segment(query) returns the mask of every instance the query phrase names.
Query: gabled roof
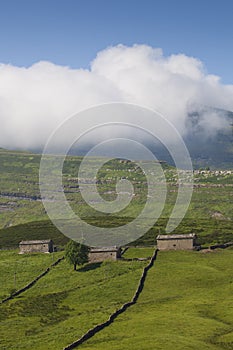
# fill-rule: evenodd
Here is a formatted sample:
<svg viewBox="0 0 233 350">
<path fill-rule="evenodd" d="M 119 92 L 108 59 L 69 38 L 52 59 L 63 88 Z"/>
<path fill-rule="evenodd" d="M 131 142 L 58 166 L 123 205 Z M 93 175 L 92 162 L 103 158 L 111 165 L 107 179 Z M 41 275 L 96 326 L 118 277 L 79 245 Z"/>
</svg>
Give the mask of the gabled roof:
<svg viewBox="0 0 233 350">
<path fill-rule="evenodd" d="M 22 241 L 18 244 L 23 245 L 27 245 L 42 244 L 47 244 L 53 241 L 50 239 L 46 239 L 48 240 L 34 240 Z"/>
<path fill-rule="evenodd" d="M 182 234 L 178 235 L 180 234 L 166 235 L 159 235 L 157 236 L 157 240 L 177 240 L 188 239 L 192 239 L 196 238 L 196 234 L 192 233 L 188 234 Z"/>
</svg>

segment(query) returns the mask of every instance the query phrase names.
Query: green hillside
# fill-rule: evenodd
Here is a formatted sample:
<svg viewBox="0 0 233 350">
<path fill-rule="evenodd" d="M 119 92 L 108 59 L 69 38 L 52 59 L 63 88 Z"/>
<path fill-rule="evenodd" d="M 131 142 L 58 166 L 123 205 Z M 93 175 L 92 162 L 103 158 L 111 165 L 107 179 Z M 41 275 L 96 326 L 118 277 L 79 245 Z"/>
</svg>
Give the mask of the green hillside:
<svg viewBox="0 0 233 350">
<path fill-rule="evenodd" d="M 27 350 L 56 350 L 61 349 L 82 335 L 91 327 L 107 319 L 109 315 L 132 297 L 136 289 L 145 262 L 136 261 L 124 262 L 109 262 L 102 264 L 96 263 L 80 269 L 76 272 L 65 260 L 53 268 L 51 272 L 37 282 L 35 286 L 15 299 L 4 304 L 0 305 L 0 348 L 11 350 L 20 349 Z M 3 291 L 0 295 L 5 295 L 7 291 L 4 285 L 6 273 L 8 270 L 7 289 L 14 286 L 14 269 L 9 268 L 16 263 L 19 268 L 17 275 L 17 281 L 25 280 L 26 270 L 28 279 L 36 277 L 35 263 L 45 258 L 45 254 L 35 254 L 24 256 L 9 252 L 0 252 L 0 287 Z M 55 260 L 61 253 L 54 253 Z M 51 255 L 45 259 L 52 259 Z M 20 265 L 25 267 L 20 269 Z"/>
<path fill-rule="evenodd" d="M 64 245 L 67 241 L 50 222 L 40 198 L 39 183 L 38 175 L 41 155 L 24 152 L 16 152 L 0 150 L 0 247 L 16 247 L 21 239 L 53 238 L 56 245 Z M 185 217 L 174 233 L 186 233 L 193 232 L 197 233 L 202 244 L 227 242 L 233 240 L 232 223 L 233 217 L 232 206 L 233 184 L 233 170 L 195 170 L 194 175 L 194 190 L 192 200 Z M 124 178 L 130 180 L 134 187 L 135 195 L 129 205 L 118 215 L 103 214 L 94 210 L 85 203 L 80 193 L 77 176 L 81 157 L 68 156 L 63 166 L 63 186 L 66 197 L 75 213 L 94 226 L 107 227 L 121 226 L 137 217 L 143 208 L 147 198 L 147 185 L 145 176 L 139 167 L 135 164 L 116 159 L 105 164 L 98 173 L 97 183 L 98 189 L 105 200 L 112 200 L 116 198 L 116 191 L 115 184 L 119 179 Z M 176 169 L 167 165 L 166 163 L 162 163 L 163 168 L 167 183 L 167 197 L 165 206 L 160 219 L 146 235 L 138 240 L 135 244 L 154 244 L 155 236 L 159 233 L 165 233 L 165 227 L 176 200 L 178 186 Z M 159 175 L 155 175 L 155 189 L 161 185 L 162 181 Z M 89 162 L 91 167 L 96 161 L 93 157 Z M 93 181 L 93 179 L 86 177 L 85 182 Z"/>
<path fill-rule="evenodd" d="M 130 349 L 141 350 L 199 349 L 208 350 L 233 349 L 233 318 L 232 299 L 233 285 L 232 276 L 233 250 L 227 249 L 210 253 L 192 252 L 159 252 L 154 265 L 149 271 L 143 290 L 137 303 L 122 314 L 108 327 L 79 347 L 80 349 L 97 350 L 126 350 Z M 76 272 L 63 260 L 28 291 L 0 306 L 0 348 L 10 350 L 20 349 L 29 350 L 59 350 L 81 337 L 88 329 L 108 319 L 110 314 L 133 297 L 146 261 L 122 261 L 91 265 L 87 265 Z M 25 256 L 19 255 L 15 252 L 0 252 L 0 294 L 2 298 L 15 285 L 14 272 L 17 263 L 17 287 L 34 277 L 49 263 L 52 255 L 34 254 Z M 141 257 L 151 255 L 153 250 L 130 248 L 126 253 L 126 257 Z M 54 260 L 62 253 L 54 253 Z"/>
<path fill-rule="evenodd" d="M 0 248 L 13 248 L 18 247 L 19 242 L 23 240 L 51 239 L 57 244 L 55 245 L 62 247 L 68 242 L 68 238 L 63 235 L 50 221 L 35 221 L 24 224 L 21 224 L 0 230 Z"/>
<path fill-rule="evenodd" d="M 149 272 L 143 292 L 140 297 L 138 303 L 117 319 L 115 323 L 82 345 L 79 349 L 94 350 L 126 350 L 130 349 L 141 350 L 149 350 L 153 349 L 160 350 L 192 350 L 208 350 L 233 349 L 233 314 L 232 301 L 233 283 L 232 276 L 233 250 L 205 254 L 201 253 L 175 252 L 160 252 L 154 267 Z"/>
</svg>

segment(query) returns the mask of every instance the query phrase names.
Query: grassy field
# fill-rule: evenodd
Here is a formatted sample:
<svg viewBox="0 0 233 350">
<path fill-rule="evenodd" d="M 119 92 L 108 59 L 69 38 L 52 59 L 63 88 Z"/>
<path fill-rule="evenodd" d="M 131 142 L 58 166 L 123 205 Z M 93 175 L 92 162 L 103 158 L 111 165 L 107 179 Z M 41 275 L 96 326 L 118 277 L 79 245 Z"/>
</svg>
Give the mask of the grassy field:
<svg viewBox="0 0 233 350">
<path fill-rule="evenodd" d="M 62 247 L 68 242 L 68 238 L 61 234 L 59 230 L 48 220 L 42 221 L 35 221 L 22 224 L 14 226 L 0 230 L 0 248 L 3 247 L 3 248 L 18 247 L 18 243 L 22 240 L 27 240 L 46 239 L 51 238 L 55 243 L 55 244 Z"/>
<path fill-rule="evenodd" d="M 137 304 L 131 308 L 117 319 L 115 323 L 82 345 L 79 349 L 94 350 L 126 350 L 130 349 L 139 350 L 171 350 L 196 349 L 208 350 L 233 349 L 233 306 L 232 302 L 233 286 L 232 266 L 233 262 L 233 250 L 226 250 L 206 254 L 194 252 L 160 252 L 154 266 L 149 272 L 144 289 Z"/>
<path fill-rule="evenodd" d="M 21 239 L 49 238 L 53 238 L 57 245 L 64 245 L 67 241 L 50 222 L 40 199 L 39 182 L 38 174 L 40 161 L 40 155 L 36 154 L 0 150 L 0 247 L 16 247 Z M 203 171 L 194 173 L 195 186 L 191 203 L 184 219 L 173 233 L 197 233 L 202 244 L 221 243 L 233 240 L 232 224 L 233 216 L 232 207 L 233 185 L 233 173 L 225 171 Z M 110 200 L 115 198 L 115 182 L 124 176 L 133 183 L 135 194 L 131 204 L 119 215 L 104 215 L 91 209 L 84 202 L 80 193 L 77 176 L 81 157 L 69 156 L 64 163 L 63 172 L 63 185 L 66 196 L 73 210 L 87 222 L 95 226 L 107 227 L 120 226 L 134 219 L 145 205 L 147 187 L 144 175 L 134 163 L 123 163 L 118 160 L 111 161 L 103 166 L 98 174 L 98 190 L 104 198 Z M 174 206 L 177 194 L 177 175 L 175 169 L 163 163 L 164 172 L 167 182 L 167 199 L 161 217 L 154 226 L 143 238 L 138 240 L 136 244 L 153 244 L 158 233 L 164 233 L 169 216 Z M 161 180 L 158 175 L 156 179 L 159 185 Z M 94 164 L 95 158 L 89 161 Z"/>
<path fill-rule="evenodd" d="M 113 324 L 82 345 L 79 349 L 100 350 L 126 350 L 131 349 L 140 350 L 201 349 L 205 350 L 233 349 L 233 307 L 232 303 L 233 283 L 232 269 L 233 259 L 233 249 L 215 251 L 210 253 L 192 252 L 159 252 L 156 262 L 148 274 L 143 291 L 139 298 L 138 303 L 127 310 L 125 314 L 120 315 Z M 47 349 L 56 350 L 60 349 L 77 339 L 91 327 L 107 319 L 112 312 L 131 299 L 137 286 L 145 262 L 133 261 L 126 262 L 122 261 L 91 265 L 85 267 L 76 272 L 63 260 L 59 265 L 54 268 L 31 289 L 13 300 L 0 306 L 0 346 L 2 350 L 24 349 L 43 350 Z M 16 251 L 12 252 L 2 252 L 0 254 L 0 260 L 5 261 L 0 266 L 0 276 L 4 276 L 6 265 L 22 264 L 23 259 L 27 260 L 27 264 L 23 263 L 18 278 L 22 275 L 25 281 L 40 270 L 35 270 L 35 266 L 41 262 L 41 268 L 50 263 L 51 256 L 38 254 L 26 256 L 19 256 Z M 125 253 L 127 257 L 146 257 L 152 253 L 152 248 L 131 248 Z M 1 282 L 1 295 L 5 294 L 10 285 L 6 289 Z M 9 281 L 13 279 L 13 270 L 9 274 Z"/>
<path fill-rule="evenodd" d="M 57 259 L 62 256 L 62 252 L 51 254 L 37 254 L 29 255 L 25 254 L 21 255 L 18 254 L 18 250 L 14 250 L 10 251 L 1 251 L 0 254 L 0 300 L 1 300 L 10 295 L 13 290 L 19 289 L 23 287 L 46 269 L 50 265 Z"/>
<path fill-rule="evenodd" d="M 48 350 L 46 349 L 56 350 L 61 349 L 79 337 L 91 327 L 107 319 L 109 315 L 132 297 L 137 286 L 145 262 L 134 261 L 126 262 L 106 262 L 102 264 L 95 264 L 89 265 L 75 272 L 72 267 L 63 260 L 58 266 L 54 267 L 50 273 L 44 277 L 33 287 L 19 297 L 0 306 L 0 349 Z M 6 264 L 14 266 L 16 260 L 18 266 L 25 267 L 17 274 L 19 281 L 31 279 L 40 269 L 35 270 L 36 261 L 44 260 L 43 266 L 50 263 L 51 255 L 39 254 L 24 256 L 20 256 L 15 252 L 0 252 L 0 260 L 5 261 L 0 266 L 0 275 L 4 280 Z M 9 271 L 8 286 L 0 285 L 1 295 L 4 296 L 14 281 L 14 268 Z M 54 253 L 54 260 L 61 253 Z M 27 264 L 22 263 L 27 258 Z M 141 250 L 141 256 L 145 255 Z"/>
</svg>

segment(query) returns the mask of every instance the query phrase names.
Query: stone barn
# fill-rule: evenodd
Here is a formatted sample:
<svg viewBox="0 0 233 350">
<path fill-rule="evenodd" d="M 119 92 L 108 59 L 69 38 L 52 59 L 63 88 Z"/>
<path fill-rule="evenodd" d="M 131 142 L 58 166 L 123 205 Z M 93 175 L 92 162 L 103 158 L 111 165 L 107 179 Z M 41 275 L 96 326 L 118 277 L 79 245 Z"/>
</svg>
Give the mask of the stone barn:
<svg viewBox="0 0 233 350">
<path fill-rule="evenodd" d="M 91 249 L 89 253 L 89 261 L 90 263 L 101 262 L 107 260 L 116 260 L 120 258 L 121 258 L 121 248 L 117 247 L 104 247 L 96 248 L 91 248 Z"/>
<path fill-rule="evenodd" d="M 52 253 L 54 250 L 53 245 L 53 241 L 51 240 L 33 240 L 31 241 L 21 241 L 19 244 L 20 251 L 19 254 L 30 253 L 40 252 L 41 253 Z"/>
<path fill-rule="evenodd" d="M 196 234 L 190 233 L 192 234 L 184 234 L 176 235 L 178 234 L 168 235 L 158 235 L 157 238 L 157 248 L 160 250 L 193 250 L 197 244 L 196 240 L 197 238 Z"/>
</svg>

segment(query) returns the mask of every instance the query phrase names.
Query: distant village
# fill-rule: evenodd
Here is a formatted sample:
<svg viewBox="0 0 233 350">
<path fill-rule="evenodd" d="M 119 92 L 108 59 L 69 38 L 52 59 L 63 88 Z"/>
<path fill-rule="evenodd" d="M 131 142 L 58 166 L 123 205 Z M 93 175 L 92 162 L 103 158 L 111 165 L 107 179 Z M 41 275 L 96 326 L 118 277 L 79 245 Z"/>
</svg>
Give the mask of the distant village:
<svg viewBox="0 0 233 350">
<path fill-rule="evenodd" d="M 233 170 L 194 170 L 194 175 L 205 175 L 207 177 L 212 176 L 216 176 L 220 175 L 224 176 L 233 175 Z"/>
</svg>

